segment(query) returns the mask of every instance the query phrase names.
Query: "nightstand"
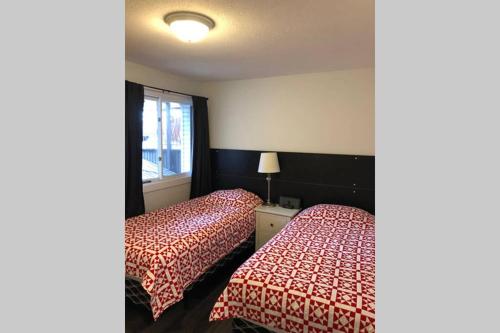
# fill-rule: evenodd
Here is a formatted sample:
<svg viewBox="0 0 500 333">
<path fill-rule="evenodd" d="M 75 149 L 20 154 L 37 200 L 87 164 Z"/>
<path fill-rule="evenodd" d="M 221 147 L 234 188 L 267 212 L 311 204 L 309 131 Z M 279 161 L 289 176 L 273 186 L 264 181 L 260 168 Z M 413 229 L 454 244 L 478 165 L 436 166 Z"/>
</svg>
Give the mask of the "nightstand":
<svg viewBox="0 0 500 333">
<path fill-rule="evenodd" d="M 255 208 L 256 216 L 256 240 L 255 249 L 257 250 L 274 236 L 301 210 L 299 209 L 289 209 L 277 206 L 262 206 L 262 205 Z"/>
</svg>

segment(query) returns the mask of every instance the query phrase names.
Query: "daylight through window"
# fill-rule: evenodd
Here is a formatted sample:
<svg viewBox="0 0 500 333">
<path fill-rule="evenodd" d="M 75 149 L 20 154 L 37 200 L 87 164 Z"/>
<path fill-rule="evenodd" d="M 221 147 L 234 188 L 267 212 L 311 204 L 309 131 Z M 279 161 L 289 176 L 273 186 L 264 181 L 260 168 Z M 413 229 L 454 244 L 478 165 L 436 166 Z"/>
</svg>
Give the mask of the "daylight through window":
<svg viewBox="0 0 500 333">
<path fill-rule="evenodd" d="M 142 176 L 143 182 L 162 179 L 168 177 L 183 175 L 190 175 L 191 171 L 192 149 L 192 102 L 190 97 L 179 96 L 172 94 L 167 94 L 152 90 L 145 89 L 145 96 L 143 112 L 142 169 Z"/>
</svg>

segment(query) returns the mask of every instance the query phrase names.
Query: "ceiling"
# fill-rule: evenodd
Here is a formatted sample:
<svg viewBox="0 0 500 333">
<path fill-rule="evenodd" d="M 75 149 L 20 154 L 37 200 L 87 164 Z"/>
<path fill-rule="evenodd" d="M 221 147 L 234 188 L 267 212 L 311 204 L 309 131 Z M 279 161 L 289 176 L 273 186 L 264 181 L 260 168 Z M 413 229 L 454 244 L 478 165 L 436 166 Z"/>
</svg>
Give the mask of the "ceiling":
<svg viewBox="0 0 500 333">
<path fill-rule="evenodd" d="M 126 56 L 127 60 L 177 74 L 200 80 L 216 80 L 243 79 L 327 71 L 374 66 L 374 0 L 179 0 L 169 1 L 153 0 L 126 0 Z M 194 44 L 183 43 L 174 37 L 163 20 L 165 14 L 178 10 L 199 12 L 212 18 L 217 24 L 205 40 Z"/>
</svg>

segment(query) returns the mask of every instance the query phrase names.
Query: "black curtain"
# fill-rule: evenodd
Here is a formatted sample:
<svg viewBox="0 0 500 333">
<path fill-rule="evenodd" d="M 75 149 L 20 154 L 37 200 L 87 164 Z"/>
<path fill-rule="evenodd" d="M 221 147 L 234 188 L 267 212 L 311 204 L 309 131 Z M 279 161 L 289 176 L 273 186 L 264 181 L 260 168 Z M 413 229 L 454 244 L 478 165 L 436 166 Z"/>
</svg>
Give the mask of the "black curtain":
<svg viewBox="0 0 500 333">
<path fill-rule="evenodd" d="M 207 98 L 197 96 L 193 96 L 193 157 L 192 172 L 190 197 L 193 198 L 207 194 L 212 191 L 211 170 L 210 158 L 209 139 L 208 116 Z"/>
<path fill-rule="evenodd" d="M 126 218 L 139 215 L 145 213 L 142 178 L 142 149 L 143 133 L 142 118 L 144 99 L 144 89 L 142 85 L 133 82 L 125 81 L 125 212 Z"/>
</svg>

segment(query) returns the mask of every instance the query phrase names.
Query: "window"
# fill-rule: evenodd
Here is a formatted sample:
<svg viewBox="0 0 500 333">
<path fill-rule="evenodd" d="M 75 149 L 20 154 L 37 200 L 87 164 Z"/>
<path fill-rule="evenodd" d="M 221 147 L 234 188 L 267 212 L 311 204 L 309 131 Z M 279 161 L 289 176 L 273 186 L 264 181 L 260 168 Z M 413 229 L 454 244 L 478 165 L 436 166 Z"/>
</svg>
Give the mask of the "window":
<svg viewBox="0 0 500 333">
<path fill-rule="evenodd" d="M 145 96 L 143 112 L 142 169 L 142 176 L 143 182 L 148 182 L 178 175 L 186 176 L 191 174 L 192 151 L 192 102 L 190 97 L 182 97 L 177 95 L 158 92 L 153 90 L 145 89 Z"/>
</svg>

